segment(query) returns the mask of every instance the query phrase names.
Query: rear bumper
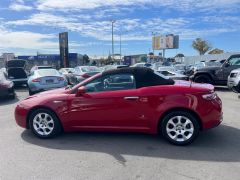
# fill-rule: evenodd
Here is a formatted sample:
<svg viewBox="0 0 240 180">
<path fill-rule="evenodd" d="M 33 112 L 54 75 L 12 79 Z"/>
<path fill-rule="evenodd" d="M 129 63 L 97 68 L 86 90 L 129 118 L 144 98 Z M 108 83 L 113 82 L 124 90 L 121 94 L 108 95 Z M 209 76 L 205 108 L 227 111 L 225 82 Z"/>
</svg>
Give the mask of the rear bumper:
<svg viewBox="0 0 240 180">
<path fill-rule="evenodd" d="M 27 78 L 25 79 L 11 79 L 14 84 L 14 85 L 18 85 L 27 84 L 28 79 Z"/>
<path fill-rule="evenodd" d="M 200 118 L 202 118 L 202 129 L 208 129 L 213 128 L 219 125 L 220 125 L 223 120 L 222 103 L 221 99 L 218 97 L 215 99 L 204 103 L 204 109 L 203 107 L 199 107 L 201 108 L 200 112 L 201 110 Z"/>
<path fill-rule="evenodd" d="M 65 83 L 57 84 L 50 85 L 44 86 L 45 85 L 41 86 L 32 84 L 30 84 L 28 86 L 31 92 L 36 93 L 45 91 L 50 90 L 51 90 L 64 87 L 67 85 L 67 82 L 63 82 Z"/>
</svg>

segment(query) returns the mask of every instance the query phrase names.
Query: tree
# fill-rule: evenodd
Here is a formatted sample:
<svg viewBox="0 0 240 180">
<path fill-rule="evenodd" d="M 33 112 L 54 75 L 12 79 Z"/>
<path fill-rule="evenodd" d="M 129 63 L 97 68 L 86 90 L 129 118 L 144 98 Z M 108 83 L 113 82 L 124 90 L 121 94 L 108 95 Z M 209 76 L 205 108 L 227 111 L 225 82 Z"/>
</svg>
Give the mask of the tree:
<svg viewBox="0 0 240 180">
<path fill-rule="evenodd" d="M 180 58 L 186 57 L 183 55 L 185 54 L 180 53 L 175 56 L 175 57 Z"/>
<path fill-rule="evenodd" d="M 207 53 L 210 54 L 220 54 L 224 53 L 224 51 L 220 49 L 216 48 Z"/>
<path fill-rule="evenodd" d="M 85 54 L 83 57 L 83 63 L 84 65 L 89 64 L 90 61 L 88 55 Z"/>
<path fill-rule="evenodd" d="M 211 46 L 209 42 L 203 39 L 199 38 L 198 38 L 192 42 L 192 47 L 199 52 L 200 55 L 204 55 L 207 51 L 211 50 L 212 47 Z"/>
</svg>

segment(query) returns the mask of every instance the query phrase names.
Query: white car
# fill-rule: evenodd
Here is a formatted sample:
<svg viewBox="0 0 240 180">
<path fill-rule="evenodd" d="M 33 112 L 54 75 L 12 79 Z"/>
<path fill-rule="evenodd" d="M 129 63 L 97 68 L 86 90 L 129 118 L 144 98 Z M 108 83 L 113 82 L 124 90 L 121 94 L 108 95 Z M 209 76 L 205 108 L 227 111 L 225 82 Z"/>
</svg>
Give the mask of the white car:
<svg viewBox="0 0 240 180">
<path fill-rule="evenodd" d="M 238 69 L 232 70 L 229 76 L 228 77 L 228 84 L 227 82 L 229 89 L 230 89 L 235 92 L 238 93 L 240 93 L 240 68 Z"/>
</svg>

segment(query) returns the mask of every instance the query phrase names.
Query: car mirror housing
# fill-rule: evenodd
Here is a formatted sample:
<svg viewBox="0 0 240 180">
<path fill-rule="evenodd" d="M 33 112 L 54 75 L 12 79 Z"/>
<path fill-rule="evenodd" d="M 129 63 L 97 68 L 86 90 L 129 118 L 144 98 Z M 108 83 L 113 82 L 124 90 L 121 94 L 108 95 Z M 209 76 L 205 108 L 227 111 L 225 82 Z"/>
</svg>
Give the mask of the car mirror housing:
<svg viewBox="0 0 240 180">
<path fill-rule="evenodd" d="M 82 96 L 86 93 L 86 88 L 83 86 L 82 86 L 78 88 L 76 95 L 77 97 Z"/>
<path fill-rule="evenodd" d="M 230 66 L 229 62 L 226 62 L 225 65 L 226 68 Z"/>
</svg>

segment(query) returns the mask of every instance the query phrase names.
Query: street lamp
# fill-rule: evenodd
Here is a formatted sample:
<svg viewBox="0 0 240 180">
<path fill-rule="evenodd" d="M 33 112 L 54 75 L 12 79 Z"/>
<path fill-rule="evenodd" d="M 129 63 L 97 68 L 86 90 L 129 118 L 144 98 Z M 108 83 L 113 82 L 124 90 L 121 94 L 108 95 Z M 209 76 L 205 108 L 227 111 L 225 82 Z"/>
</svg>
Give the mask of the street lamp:
<svg viewBox="0 0 240 180">
<path fill-rule="evenodd" d="M 113 31 L 114 23 L 117 21 L 113 20 L 111 21 L 112 25 L 112 58 L 114 62 L 114 38 Z"/>
</svg>

